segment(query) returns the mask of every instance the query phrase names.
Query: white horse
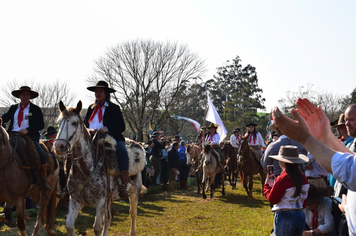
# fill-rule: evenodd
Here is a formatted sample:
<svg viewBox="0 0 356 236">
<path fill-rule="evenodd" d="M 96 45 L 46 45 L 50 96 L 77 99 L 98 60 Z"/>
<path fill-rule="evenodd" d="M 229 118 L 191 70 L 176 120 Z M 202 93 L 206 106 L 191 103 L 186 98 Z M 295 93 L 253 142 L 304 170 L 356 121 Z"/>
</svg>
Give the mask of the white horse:
<svg viewBox="0 0 356 236">
<path fill-rule="evenodd" d="M 119 198 L 118 191 L 118 184 L 108 165 L 110 154 L 115 156 L 116 144 L 115 140 L 109 136 L 99 141 L 97 145 L 94 145 L 87 128 L 86 128 L 80 115 L 82 107 L 81 101 L 79 101 L 76 107 L 67 109 L 61 101 L 59 105 L 61 113 L 58 120 L 59 128 L 57 138 L 54 145 L 58 155 L 67 155 L 71 165 L 70 172 L 68 176 L 67 187 L 70 197 L 68 215 L 66 221 L 66 228 L 70 236 L 75 236 L 75 231 L 74 224 L 80 210 L 85 206 L 89 206 L 96 209 L 96 213 L 94 225 L 94 231 L 95 235 L 108 235 L 108 231 L 112 218 L 111 210 L 113 200 Z M 136 235 L 136 224 L 138 200 L 142 187 L 141 171 L 145 165 L 145 152 L 142 146 L 133 141 L 131 142 L 126 142 L 129 156 L 129 176 L 131 176 L 131 180 L 128 187 L 130 195 L 131 235 Z M 104 219 L 104 230 L 102 226 Z"/>
<path fill-rule="evenodd" d="M 222 186 L 222 193 L 223 197 L 225 195 L 224 184 L 225 174 L 223 168 L 222 170 L 219 164 L 218 165 L 217 157 L 219 156 L 218 152 L 215 151 L 210 143 L 204 143 L 203 146 L 203 155 L 202 159 L 203 161 L 203 165 L 202 169 L 203 169 L 202 185 L 203 198 L 206 199 L 205 188 L 206 183 L 208 182 L 210 187 L 210 197 L 212 198 L 214 194 L 215 188 L 217 183 L 215 183 L 217 175 L 220 174 L 220 179 Z"/>
</svg>

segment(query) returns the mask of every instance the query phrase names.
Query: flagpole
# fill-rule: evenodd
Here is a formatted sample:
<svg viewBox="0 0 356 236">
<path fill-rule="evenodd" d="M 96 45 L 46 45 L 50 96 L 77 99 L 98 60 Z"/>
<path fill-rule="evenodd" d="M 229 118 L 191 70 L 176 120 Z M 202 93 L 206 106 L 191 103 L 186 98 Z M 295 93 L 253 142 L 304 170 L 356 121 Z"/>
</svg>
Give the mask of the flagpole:
<svg viewBox="0 0 356 236">
<path fill-rule="evenodd" d="M 206 97 L 205 107 L 204 120 L 204 125 L 203 123 L 204 127 L 206 127 L 205 123 L 206 119 L 207 108 L 208 100 L 208 94 L 207 87 L 207 83 L 205 83 L 205 87 Z"/>
</svg>

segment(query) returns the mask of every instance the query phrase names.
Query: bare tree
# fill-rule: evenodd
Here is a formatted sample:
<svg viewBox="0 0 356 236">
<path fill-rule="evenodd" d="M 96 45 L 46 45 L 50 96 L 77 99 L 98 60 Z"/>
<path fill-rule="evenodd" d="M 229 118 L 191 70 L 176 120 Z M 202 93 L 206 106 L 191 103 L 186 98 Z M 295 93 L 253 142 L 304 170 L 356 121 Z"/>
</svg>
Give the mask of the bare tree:
<svg viewBox="0 0 356 236">
<path fill-rule="evenodd" d="M 281 99 L 278 101 L 282 109 L 285 113 L 289 113 L 291 108 L 296 108 L 296 102 L 298 98 L 305 98 L 309 99 L 312 103 L 316 105 L 320 105 L 325 112 L 327 116 L 331 121 L 337 119 L 340 113 L 344 112 L 345 108 L 343 102 L 347 97 L 342 95 L 332 93 L 325 90 L 314 89 L 312 84 L 307 84 L 307 86 L 300 86 L 297 91 L 292 92 L 287 90 L 286 97 Z"/>
<path fill-rule="evenodd" d="M 196 81 L 205 72 L 204 62 L 198 56 L 190 51 L 188 47 L 168 42 L 164 43 L 156 42 L 149 40 L 136 40 L 117 45 L 118 46 L 109 49 L 105 55 L 96 62 L 96 69 L 94 75 L 88 79 L 89 84 L 93 84 L 99 80 L 104 80 L 117 91 L 113 96 L 122 109 L 125 120 L 131 130 L 137 133 L 140 140 L 143 141 L 144 133 L 148 128 L 149 122 L 163 128 L 167 118 L 170 114 L 170 108 L 179 104 L 178 99 L 181 89 L 190 82 Z"/>
<path fill-rule="evenodd" d="M 69 87 L 66 82 L 62 82 L 56 81 L 50 84 L 44 84 L 36 83 L 33 81 L 26 81 L 26 83 L 21 82 L 17 80 L 14 80 L 7 83 L 1 88 L 2 94 L 0 98 L 0 105 L 4 107 L 10 107 L 12 104 L 19 103 L 19 99 L 13 96 L 11 92 L 18 89 L 24 85 L 31 87 L 31 89 L 39 93 L 39 96 L 31 101 L 32 102 L 42 108 L 44 118 L 45 128 L 51 125 L 54 126 L 58 115 L 59 115 L 58 108 L 58 104 L 61 99 L 65 104 L 71 103 L 76 97 Z"/>
</svg>

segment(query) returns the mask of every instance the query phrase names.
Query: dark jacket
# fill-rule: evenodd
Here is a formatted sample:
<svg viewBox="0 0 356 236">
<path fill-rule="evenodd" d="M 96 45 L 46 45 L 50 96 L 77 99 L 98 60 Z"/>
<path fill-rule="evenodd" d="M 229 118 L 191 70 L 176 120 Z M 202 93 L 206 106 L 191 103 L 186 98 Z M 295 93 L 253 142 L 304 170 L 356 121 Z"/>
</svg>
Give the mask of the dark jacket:
<svg viewBox="0 0 356 236">
<path fill-rule="evenodd" d="M 179 155 L 177 150 L 172 147 L 169 151 L 168 154 L 168 168 L 171 169 L 176 168 L 176 169 L 178 168 L 180 164 L 179 159 Z"/>
<path fill-rule="evenodd" d="M 153 155 L 161 158 L 162 156 L 162 149 L 166 148 L 165 147 L 165 143 L 161 144 L 157 139 L 153 139 L 153 145 L 154 143 L 153 151 Z"/>
<path fill-rule="evenodd" d="M 103 118 L 103 124 L 108 130 L 109 135 L 113 136 L 115 140 L 120 141 L 125 141 L 124 137 L 122 134 L 125 130 L 126 128 L 124 120 L 119 106 L 111 102 L 108 102 L 108 105 L 105 109 L 104 115 Z M 89 126 L 88 122 L 95 108 L 92 104 L 88 109 L 84 122 L 86 127 L 90 127 Z"/>
<path fill-rule="evenodd" d="M 28 134 L 27 134 L 31 139 L 39 141 L 40 137 L 40 132 L 44 127 L 44 123 L 43 114 L 40 108 L 36 105 L 30 102 L 29 106 L 29 114 L 27 117 L 29 120 Z M 9 127 L 8 125 L 8 132 L 10 132 L 13 130 L 14 116 L 15 113 L 19 105 L 20 104 L 16 104 L 11 106 L 7 113 L 3 114 L 2 118 L 4 123 L 6 123 L 11 120 Z"/>
</svg>

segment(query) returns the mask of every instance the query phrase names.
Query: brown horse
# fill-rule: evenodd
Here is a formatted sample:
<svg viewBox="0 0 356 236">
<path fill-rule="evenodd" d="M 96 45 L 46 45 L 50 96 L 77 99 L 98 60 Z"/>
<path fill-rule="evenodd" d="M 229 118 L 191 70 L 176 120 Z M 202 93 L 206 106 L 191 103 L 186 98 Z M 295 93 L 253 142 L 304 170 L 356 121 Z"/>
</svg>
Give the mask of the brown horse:
<svg viewBox="0 0 356 236">
<path fill-rule="evenodd" d="M 263 195 L 263 191 L 264 183 L 266 178 L 266 174 L 263 169 L 260 163 L 257 159 L 258 155 L 258 153 L 252 153 L 256 151 L 251 149 L 248 143 L 248 135 L 247 135 L 243 137 L 242 138 L 240 142 L 240 161 L 241 161 L 239 174 L 240 172 L 240 179 L 242 183 L 243 181 L 243 186 L 246 190 L 249 197 L 252 198 L 253 179 L 253 175 L 258 174 L 260 174 L 262 187 L 261 191 Z M 248 183 L 248 188 L 247 186 Z"/>
<path fill-rule="evenodd" d="M 197 145 L 193 145 L 189 144 L 186 149 L 187 164 L 188 166 L 192 166 L 195 173 L 197 185 L 197 194 L 201 193 L 200 192 L 202 176 L 202 173 L 200 172 L 195 172 L 195 171 L 198 167 L 199 163 L 199 159 L 198 158 L 201 153 L 201 149 L 203 149 Z"/>
<path fill-rule="evenodd" d="M 226 162 L 228 173 L 230 185 L 232 186 L 232 189 L 236 188 L 237 177 L 238 167 L 237 158 L 237 154 L 235 148 L 231 145 L 229 141 L 227 142 L 226 142 L 224 146 L 223 151 L 224 156 L 228 158 Z"/>
<path fill-rule="evenodd" d="M 75 221 L 81 209 L 85 206 L 89 206 L 95 208 L 96 212 L 94 227 L 94 235 L 107 235 L 112 218 L 111 209 L 114 200 L 119 198 L 118 191 L 118 182 L 116 177 L 117 173 L 112 162 L 112 160 L 116 160 L 116 141 L 108 135 L 98 141 L 97 145 L 93 145 L 93 141 L 88 130 L 85 126 L 80 114 L 82 107 L 81 101 L 78 102 L 76 107 L 67 109 L 60 100 L 59 107 L 61 112 L 58 120 L 59 128 L 57 138 L 54 144 L 56 153 L 60 155 L 71 154 L 67 156 L 70 160 L 71 165 L 70 172 L 67 182 L 67 189 L 70 196 L 69 209 L 66 221 L 66 228 L 69 236 L 75 236 Z M 130 194 L 129 198 L 130 202 L 131 226 L 131 235 L 136 235 L 136 226 L 138 199 L 142 189 L 142 181 L 141 172 L 145 165 L 145 152 L 142 146 L 133 141 L 126 141 L 126 145 L 129 156 L 129 170 L 130 182 L 128 187 Z M 113 165 L 108 165 L 110 161 Z"/>
<path fill-rule="evenodd" d="M 44 224 L 45 222 L 48 235 L 55 235 L 55 230 L 54 217 L 57 201 L 56 195 L 58 188 L 58 178 L 59 170 L 57 162 L 52 158 L 47 149 L 49 172 L 52 168 L 53 173 L 49 175 L 47 179 L 51 187 L 52 188 L 44 192 L 41 191 L 38 184 L 31 184 L 34 178 L 31 170 L 24 169 L 19 154 L 14 149 L 10 143 L 9 136 L 2 126 L 2 120 L 0 117 L 0 202 L 7 202 L 15 205 L 17 214 L 17 226 L 22 236 L 27 235 L 25 229 L 25 207 L 24 200 L 26 196 L 30 196 L 34 202 L 36 202 L 40 206 L 35 227 L 32 235 L 37 235 L 43 222 Z M 25 145 L 24 140 L 18 135 L 18 143 Z"/>
</svg>

